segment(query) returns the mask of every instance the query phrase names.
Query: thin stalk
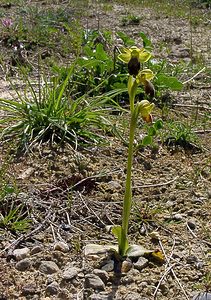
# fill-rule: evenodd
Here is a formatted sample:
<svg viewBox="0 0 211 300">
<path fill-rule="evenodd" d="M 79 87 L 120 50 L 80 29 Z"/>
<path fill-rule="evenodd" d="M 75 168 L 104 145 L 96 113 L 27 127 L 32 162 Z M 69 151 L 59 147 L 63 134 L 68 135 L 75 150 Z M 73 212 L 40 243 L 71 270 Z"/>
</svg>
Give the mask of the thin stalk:
<svg viewBox="0 0 211 300">
<path fill-rule="evenodd" d="M 133 146 L 135 133 L 136 123 L 137 118 L 135 113 L 132 113 L 131 117 L 130 126 L 129 146 L 128 151 L 127 171 L 126 180 L 125 192 L 123 204 L 122 226 L 121 235 L 121 241 L 119 247 L 119 255 L 124 256 L 128 246 L 127 236 L 130 212 L 132 200 L 132 189 L 131 178 L 132 172 L 133 152 Z"/>
</svg>

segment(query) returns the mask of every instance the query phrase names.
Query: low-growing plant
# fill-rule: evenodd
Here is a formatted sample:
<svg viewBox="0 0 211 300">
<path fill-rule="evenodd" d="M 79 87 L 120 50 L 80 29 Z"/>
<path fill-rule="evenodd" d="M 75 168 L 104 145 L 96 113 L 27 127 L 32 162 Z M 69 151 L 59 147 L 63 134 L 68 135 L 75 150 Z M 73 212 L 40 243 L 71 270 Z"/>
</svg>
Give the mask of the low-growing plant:
<svg viewBox="0 0 211 300">
<path fill-rule="evenodd" d="M 130 25 L 139 25 L 140 21 L 141 18 L 139 16 L 131 15 L 127 15 L 129 16 L 122 17 L 121 22 L 123 26 Z"/>
<path fill-rule="evenodd" d="M 0 122 L 1 126 L 1 137 L 5 140 L 9 140 L 16 139 L 20 148 L 27 150 L 35 144 L 42 141 L 59 142 L 67 141 L 73 145 L 84 145 L 90 142 L 95 143 L 103 140 L 97 132 L 96 128 L 104 130 L 108 130 L 110 124 L 109 119 L 105 116 L 109 113 L 105 106 L 108 101 L 112 102 L 112 97 L 116 95 L 116 91 L 94 97 L 89 97 L 88 93 L 78 97 L 73 93 L 74 87 L 70 91 L 69 86 L 74 73 L 74 63 L 68 70 L 67 76 L 62 82 L 57 76 L 49 79 L 44 76 L 40 76 L 39 82 L 34 84 L 30 80 L 23 70 L 23 79 L 26 85 L 24 93 L 22 93 L 15 88 L 17 95 L 17 99 L 7 100 L 9 99 L 0 99 L 0 109 L 6 112 Z"/>
<path fill-rule="evenodd" d="M 167 121 L 163 127 L 163 129 L 160 133 L 161 138 L 162 142 L 166 144 L 168 146 L 179 146 L 187 150 L 187 149 L 196 148 L 200 149 L 200 147 L 195 145 L 198 145 L 199 143 L 197 136 L 194 132 L 192 127 L 190 124 L 182 122 L 183 121 L 169 121 L 168 123 Z"/>
</svg>

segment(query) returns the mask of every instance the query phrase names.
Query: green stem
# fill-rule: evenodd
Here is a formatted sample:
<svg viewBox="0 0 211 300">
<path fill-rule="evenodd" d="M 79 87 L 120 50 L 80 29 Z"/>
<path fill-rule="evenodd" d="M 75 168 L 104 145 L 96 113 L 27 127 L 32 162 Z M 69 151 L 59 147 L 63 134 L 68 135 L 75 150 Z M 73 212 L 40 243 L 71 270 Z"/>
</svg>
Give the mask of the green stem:
<svg viewBox="0 0 211 300">
<path fill-rule="evenodd" d="M 126 182 L 124 199 L 123 206 L 122 224 L 121 233 L 121 240 L 119 246 L 119 255 L 124 256 L 127 250 L 128 246 L 128 242 L 127 238 L 129 219 L 130 214 L 132 199 L 132 195 L 131 178 L 132 172 L 133 152 L 133 147 L 135 132 L 137 117 L 135 112 L 134 110 L 132 114 L 131 112 L 130 130 L 129 143 L 128 154 L 127 169 Z"/>
</svg>

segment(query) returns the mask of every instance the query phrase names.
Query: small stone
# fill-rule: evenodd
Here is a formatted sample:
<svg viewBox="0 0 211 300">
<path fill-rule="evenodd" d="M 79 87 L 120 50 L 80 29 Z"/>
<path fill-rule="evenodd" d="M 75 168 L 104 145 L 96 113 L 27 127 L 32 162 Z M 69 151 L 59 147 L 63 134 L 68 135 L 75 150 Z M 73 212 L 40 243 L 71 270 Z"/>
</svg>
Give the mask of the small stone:
<svg viewBox="0 0 211 300">
<path fill-rule="evenodd" d="M 173 215 L 173 220 L 178 221 L 179 222 L 183 220 L 183 216 L 180 214 L 178 213 Z"/>
<path fill-rule="evenodd" d="M 69 251 L 70 250 L 69 247 L 65 242 L 59 241 L 60 242 L 56 242 L 54 246 L 54 250 L 57 250 L 65 253 Z"/>
<path fill-rule="evenodd" d="M 114 261 L 113 260 L 109 260 L 100 268 L 103 270 L 107 272 L 109 272 L 113 271 L 114 267 Z"/>
<path fill-rule="evenodd" d="M 39 245 L 35 246 L 31 249 L 31 255 L 37 254 L 38 253 L 42 251 L 43 249 L 43 247 Z"/>
<path fill-rule="evenodd" d="M 25 258 L 29 255 L 30 251 L 30 249 L 26 247 L 25 248 L 17 249 L 16 248 L 13 252 L 13 256 L 15 257 L 15 260 L 19 261 Z"/>
<path fill-rule="evenodd" d="M 27 179 L 28 178 L 34 173 L 35 169 L 33 167 L 29 167 L 29 168 L 22 172 L 18 177 L 18 179 Z"/>
<path fill-rule="evenodd" d="M 195 219 L 191 219 L 187 221 L 187 225 L 191 228 L 190 229 L 194 230 L 196 228 L 196 224 Z"/>
<path fill-rule="evenodd" d="M 24 258 L 26 259 L 23 259 L 17 262 L 15 266 L 18 271 L 25 271 L 31 267 L 31 260 L 28 258 Z"/>
<path fill-rule="evenodd" d="M 102 279 L 102 281 L 106 284 L 109 278 L 109 275 L 105 270 L 95 269 L 94 268 L 93 273 Z"/>
<path fill-rule="evenodd" d="M 130 271 L 131 269 L 133 264 L 132 264 L 131 260 L 127 259 L 128 260 L 124 260 L 122 263 L 121 268 L 121 273 L 126 273 Z"/>
<path fill-rule="evenodd" d="M 211 300 L 211 293 L 207 293 L 204 292 L 200 293 L 194 296 L 193 299 L 194 300 Z"/>
<path fill-rule="evenodd" d="M 101 293 L 97 293 L 99 294 L 94 294 L 90 295 L 89 300 L 111 300 L 112 299 L 110 295 Z"/>
<path fill-rule="evenodd" d="M 166 203 L 166 207 L 169 208 L 173 207 L 175 204 L 175 202 L 170 200 L 169 199 Z"/>
<path fill-rule="evenodd" d="M 59 268 L 55 262 L 51 261 L 41 261 L 40 268 L 39 266 L 39 271 L 42 273 L 48 274 L 52 274 L 55 273 L 59 271 Z"/>
<path fill-rule="evenodd" d="M 204 267 L 204 263 L 201 261 L 199 261 L 195 263 L 196 269 L 200 270 L 201 269 Z"/>
<path fill-rule="evenodd" d="M 46 287 L 46 293 L 50 295 L 54 295 L 58 294 L 59 289 L 59 285 L 58 283 L 54 281 L 55 282 L 53 282 Z"/>
<path fill-rule="evenodd" d="M 112 180 L 113 181 L 108 182 L 108 186 L 109 190 L 113 190 L 111 191 L 116 190 L 121 190 L 122 188 L 122 186 L 120 182 Z"/>
<path fill-rule="evenodd" d="M 36 293 L 37 292 L 37 288 L 35 284 L 31 283 L 29 284 L 28 284 L 22 287 L 22 295 L 25 296 L 32 295 Z"/>
<path fill-rule="evenodd" d="M 198 262 L 198 258 L 196 256 L 192 255 L 191 255 L 186 258 L 186 262 L 189 264 L 197 263 Z"/>
<path fill-rule="evenodd" d="M 79 268 L 71 266 L 67 266 L 62 275 L 63 279 L 68 280 L 70 280 L 77 276 L 77 275 L 81 270 Z"/>
<path fill-rule="evenodd" d="M 148 260 L 147 259 L 143 257 L 139 257 L 138 261 L 135 263 L 134 264 L 134 268 L 138 269 L 140 271 L 145 268 L 148 264 Z"/>
<path fill-rule="evenodd" d="M 100 277 L 94 274 L 86 274 L 85 277 L 85 287 L 88 288 L 92 288 L 98 290 L 105 290 L 105 285 L 103 281 L 102 281 Z"/>
</svg>

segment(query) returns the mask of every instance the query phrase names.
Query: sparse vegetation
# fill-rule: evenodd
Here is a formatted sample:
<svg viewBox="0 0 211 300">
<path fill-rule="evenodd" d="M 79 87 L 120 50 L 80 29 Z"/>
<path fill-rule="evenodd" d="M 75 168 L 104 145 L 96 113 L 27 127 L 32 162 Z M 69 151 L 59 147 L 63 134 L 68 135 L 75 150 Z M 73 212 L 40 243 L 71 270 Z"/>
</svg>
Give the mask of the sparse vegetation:
<svg viewBox="0 0 211 300">
<path fill-rule="evenodd" d="M 171 299 L 192 299 L 194 295 L 210 294 L 210 218 L 211 178 L 210 157 L 211 111 L 210 96 L 210 1 L 148 1 L 142 0 L 90 1 L 42 1 L 2 0 L 0 4 L 0 72 L 1 76 L 0 95 L 0 261 L 3 274 L 0 284 L 0 299 L 54 297 L 51 292 L 59 299 L 92 299 L 110 297 L 120 300 L 147 298 L 166 300 Z M 46 275 L 41 273 L 43 261 L 50 260 L 57 264 L 61 272 L 52 274 L 46 286 Z M 103 258 L 92 248 L 94 260 L 85 255 L 91 242 L 103 249 Z M 103 280 L 98 290 L 89 286 L 89 279 L 98 276 Z M 23 260 L 19 260 L 13 250 L 27 248 L 31 249 Z M 73 267 L 74 278 L 65 279 L 66 269 Z M 18 274 L 21 263 L 25 263 L 22 275 Z M 129 247 L 128 241 L 132 245 L 141 245 L 145 247 Z"/>
</svg>

